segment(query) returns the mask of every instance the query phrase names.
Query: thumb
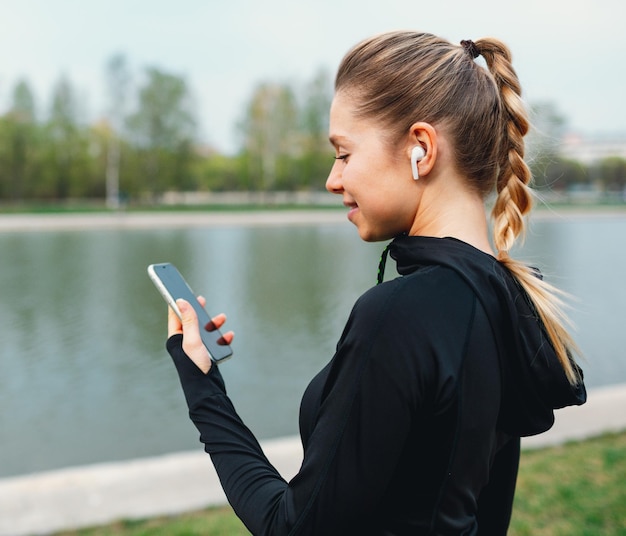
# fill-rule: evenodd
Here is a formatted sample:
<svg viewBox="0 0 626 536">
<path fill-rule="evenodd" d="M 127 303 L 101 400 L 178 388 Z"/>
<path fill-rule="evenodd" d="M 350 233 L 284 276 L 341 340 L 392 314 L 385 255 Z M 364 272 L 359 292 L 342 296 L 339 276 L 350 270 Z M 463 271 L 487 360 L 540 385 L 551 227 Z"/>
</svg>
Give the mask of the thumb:
<svg viewBox="0 0 626 536">
<path fill-rule="evenodd" d="M 184 351 L 196 364 L 202 370 L 206 373 L 210 367 L 210 358 L 207 350 L 201 338 L 197 315 L 193 307 L 186 301 L 182 299 L 178 299 L 176 303 L 181 315 L 181 320 L 183 335 L 183 339 L 182 346 Z"/>
<path fill-rule="evenodd" d="M 179 310 L 181 317 L 181 324 L 191 327 L 198 324 L 196 312 L 189 302 L 183 299 L 177 299 L 176 304 Z"/>
</svg>

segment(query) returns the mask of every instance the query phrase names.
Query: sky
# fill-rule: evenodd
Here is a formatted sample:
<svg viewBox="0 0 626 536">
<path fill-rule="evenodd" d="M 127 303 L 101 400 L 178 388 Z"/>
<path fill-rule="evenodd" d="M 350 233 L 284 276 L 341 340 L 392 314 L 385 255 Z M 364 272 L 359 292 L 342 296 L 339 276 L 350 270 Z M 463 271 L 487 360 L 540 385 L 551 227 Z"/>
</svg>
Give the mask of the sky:
<svg viewBox="0 0 626 536">
<path fill-rule="evenodd" d="M 304 84 L 323 68 L 333 75 L 345 51 L 365 37 L 389 30 L 411 29 L 433 33 L 453 41 L 493 36 L 503 40 L 513 51 L 513 64 L 521 81 L 527 103 L 552 102 L 566 119 L 570 129 L 580 134 L 626 133 L 626 33 L 623 29 L 626 7 L 624 0 L 526 0 L 522 2 L 504 2 L 500 0 L 447 0 L 435 1 L 399 0 L 237 0 L 0 0 L 0 112 L 7 110 L 15 82 L 25 78 L 33 89 L 40 114 L 47 110 L 54 85 L 62 74 L 70 80 L 81 100 L 85 116 L 94 121 L 103 116 L 106 108 L 105 67 L 111 56 L 123 53 L 138 85 L 142 74 L 146 67 L 155 67 L 184 78 L 191 89 L 199 118 L 201 139 L 227 154 L 237 149 L 236 128 L 256 85 L 262 82 Z"/>
</svg>

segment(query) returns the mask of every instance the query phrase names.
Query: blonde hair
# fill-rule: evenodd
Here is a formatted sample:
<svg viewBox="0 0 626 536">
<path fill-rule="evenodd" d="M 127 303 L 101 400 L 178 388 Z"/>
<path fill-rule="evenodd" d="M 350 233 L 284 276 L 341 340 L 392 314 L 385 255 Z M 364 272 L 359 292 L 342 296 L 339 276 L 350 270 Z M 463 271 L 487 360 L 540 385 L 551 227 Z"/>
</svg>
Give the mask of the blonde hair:
<svg viewBox="0 0 626 536">
<path fill-rule="evenodd" d="M 378 122 L 395 142 L 407 134 L 412 124 L 419 120 L 436 125 L 447 133 L 455 149 L 455 165 L 467 178 L 470 184 L 484 199 L 495 190 L 497 195 L 492 211 L 494 244 L 498 260 L 511 272 L 528 295 L 545 328 L 568 379 L 573 385 L 580 380 L 570 352 L 578 349 L 566 327 L 568 322 L 559 290 L 537 277 L 536 271 L 525 264 L 510 257 L 509 252 L 516 240 L 525 230 L 525 217 L 532 209 L 531 174 L 524 160 L 524 136 L 529 130 L 529 121 L 521 97 L 521 86 L 512 65 L 509 49 L 497 39 L 488 38 L 456 45 L 430 34 L 404 31 L 386 33 L 363 41 L 350 50 L 341 62 L 335 81 L 335 90 L 347 92 L 358 97 L 357 113 Z M 487 69 L 480 66 L 473 58 L 480 54 L 486 62 Z"/>
</svg>

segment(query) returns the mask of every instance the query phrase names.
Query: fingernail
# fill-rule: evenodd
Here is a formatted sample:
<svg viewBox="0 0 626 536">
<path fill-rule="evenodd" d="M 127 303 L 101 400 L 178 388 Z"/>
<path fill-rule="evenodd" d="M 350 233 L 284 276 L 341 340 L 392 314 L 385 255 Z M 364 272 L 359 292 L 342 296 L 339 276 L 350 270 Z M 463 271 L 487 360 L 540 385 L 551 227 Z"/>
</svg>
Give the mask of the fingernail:
<svg viewBox="0 0 626 536">
<path fill-rule="evenodd" d="M 179 299 L 175 301 L 181 314 L 187 311 L 188 304 L 185 300 Z"/>
</svg>

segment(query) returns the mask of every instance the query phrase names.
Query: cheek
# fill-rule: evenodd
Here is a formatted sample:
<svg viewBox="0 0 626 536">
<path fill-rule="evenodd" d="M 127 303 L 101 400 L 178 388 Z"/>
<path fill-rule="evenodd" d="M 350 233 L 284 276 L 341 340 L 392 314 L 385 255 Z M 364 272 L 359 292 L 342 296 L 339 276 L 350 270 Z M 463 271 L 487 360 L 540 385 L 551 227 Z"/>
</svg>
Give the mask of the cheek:
<svg viewBox="0 0 626 536">
<path fill-rule="evenodd" d="M 387 189 L 372 197 L 372 207 L 378 220 L 394 228 L 398 232 L 402 232 L 409 229 L 413 222 L 416 213 L 418 202 L 415 189 L 409 188 L 404 188 L 396 182 L 395 184 L 389 184 Z"/>
<path fill-rule="evenodd" d="M 376 166 L 372 166 L 370 160 L 357 159 L 355 158 L 346 165 L 343 171 L 342 176 L 344 187 L 359 191 L 361 194 L 370 192 L 372 189 L 379 190 L 382 183 L 381 178 L 384 178 L 384 174 Z"/>
</svg>

